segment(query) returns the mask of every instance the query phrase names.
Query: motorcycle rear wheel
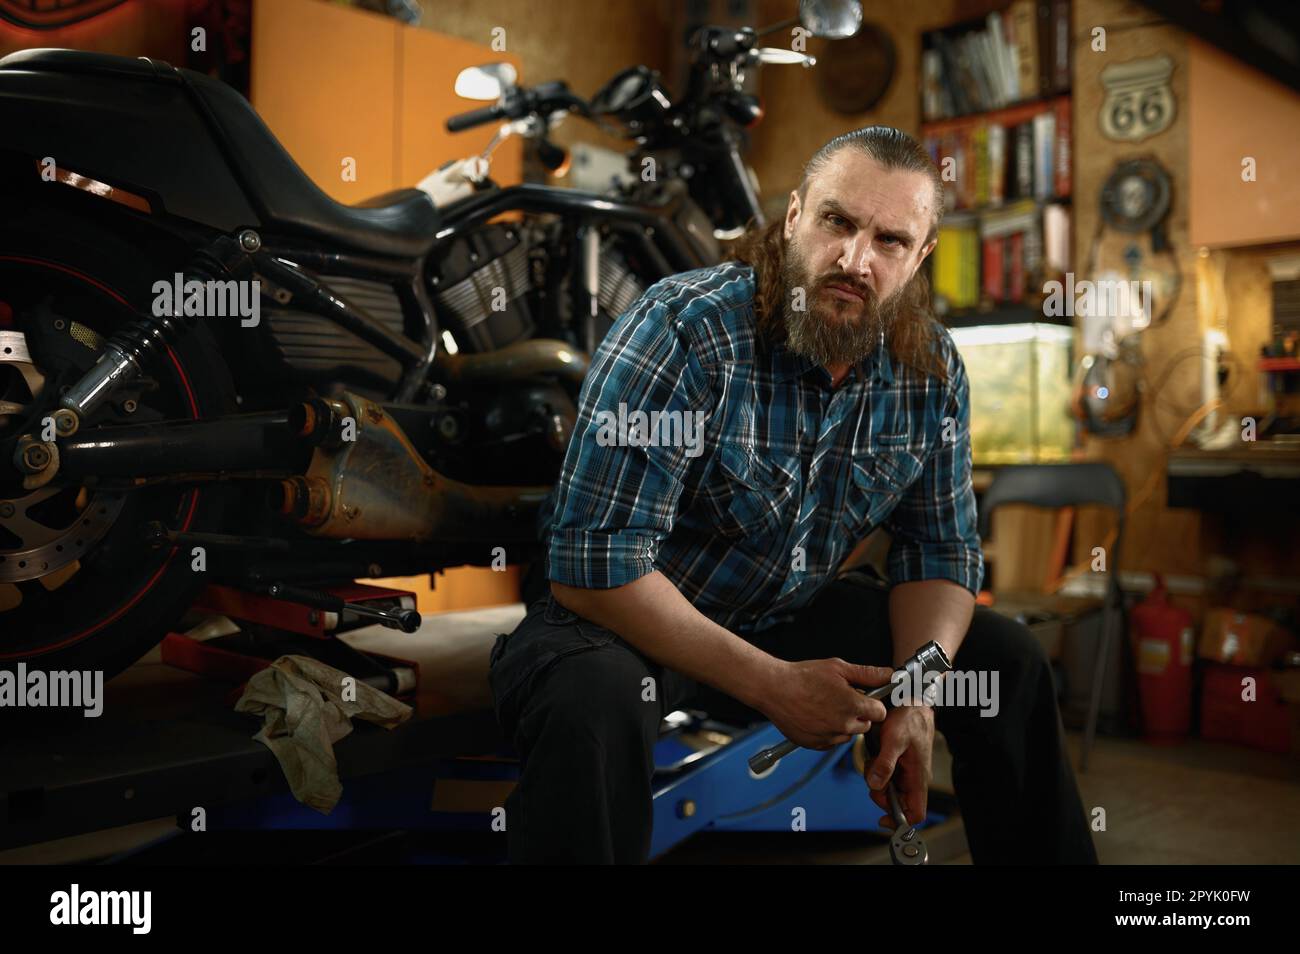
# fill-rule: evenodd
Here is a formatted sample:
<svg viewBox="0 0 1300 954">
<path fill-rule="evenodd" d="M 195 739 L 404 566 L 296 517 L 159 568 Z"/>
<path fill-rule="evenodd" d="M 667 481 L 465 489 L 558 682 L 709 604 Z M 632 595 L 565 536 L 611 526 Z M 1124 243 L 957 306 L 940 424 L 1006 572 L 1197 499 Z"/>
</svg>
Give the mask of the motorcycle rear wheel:
<svg viewBox="0 0 1300 954">
<path fill-rule="evenodd" d="M 190 605 L 204 583 L 203 573 L 194 571 L 189 551 L 149 546 L 142 529 L 155 519 L 176 530 L 221 530 L 226 495 L 213 488 L 157 486 L 110 493 L 89 483 L 35 501 L 10 484 L 8 505 L 0 509 L 0 655 L 0 668 L 13 669 L 19 663 L 44 670 L 99 670 L 107 677 L 124 669 L 157 644 Z M 103 338 L 150 307 L 153 283 L 184 267 L 185 248 L 142 232 L 128 238 L 93 221 L 51 208 L 29 208 L 7 217 L 0 244 L 0 330 L 21 331 L 42 319 L 84 342 Z M 158 388 L 141 395 L 132 414 L 166 419 L 211 417 L 234 410 L 234 389 L 214 336 L 200 325 L 171 343 L 146 369 Z M 31 429 L 19 413 L 0 418 L 12 427 Z M 36 368 L 37 374 L 53 380 L 59 367 Z M 40 547 L 29 546 L 33 537 L 45 539 Z"/>
</svg>

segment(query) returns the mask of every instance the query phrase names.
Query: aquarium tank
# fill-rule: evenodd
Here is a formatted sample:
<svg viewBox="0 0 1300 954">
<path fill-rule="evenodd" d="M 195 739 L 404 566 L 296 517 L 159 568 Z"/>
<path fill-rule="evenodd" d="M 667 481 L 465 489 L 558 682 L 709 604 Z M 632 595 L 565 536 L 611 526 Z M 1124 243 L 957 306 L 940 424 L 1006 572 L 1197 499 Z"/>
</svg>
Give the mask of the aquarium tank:
<svg viewBox="0 0 1300 954">
<path fill-rule="evenodd" d="M 970 384 L 973 465 L 979 466 L 1069 461 L 1074 439 L 1074 421 L 1070 414 L 1072 328 L 1048 323 L 1020 323 L 951 328 L 950 333 L 965 363 Z"/>
</svg>

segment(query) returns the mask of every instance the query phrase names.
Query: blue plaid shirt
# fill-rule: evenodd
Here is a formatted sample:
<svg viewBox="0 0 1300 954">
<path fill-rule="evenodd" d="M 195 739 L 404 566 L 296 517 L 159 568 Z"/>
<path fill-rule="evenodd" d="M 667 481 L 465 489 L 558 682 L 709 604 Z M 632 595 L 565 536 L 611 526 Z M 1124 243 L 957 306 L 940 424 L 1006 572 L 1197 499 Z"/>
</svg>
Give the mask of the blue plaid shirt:
<svg viewBox="0 0 1300 954">
<path fill-rule="evenodd" d="M 971 479 L 968 382 L 963 362 L 945 328 L 937 337 L 948 371 L 947 384 L 891 361 L 884 349 L 876 349 L 834 390 L 827 370 L 779 345 L 762 348 L 756 340 L 753 271 L 746 265 L 730 262 L 661 279 L 619 318 L 598 348 L 581 391 L 579 414 L 560 479 L 540 517 L 547 553 L 546 578 L 575 587 L 611 589 L 659 569 L 706 616 L 734 632 L 759 632 L 811 602 L 859 540 L 881 525 L 893 536 L 887 570 L 892 583 L 943 578 L 977 593 L 983 568 Z M 638 425 L 634 411 L 648 412 Z"/>
</svg>

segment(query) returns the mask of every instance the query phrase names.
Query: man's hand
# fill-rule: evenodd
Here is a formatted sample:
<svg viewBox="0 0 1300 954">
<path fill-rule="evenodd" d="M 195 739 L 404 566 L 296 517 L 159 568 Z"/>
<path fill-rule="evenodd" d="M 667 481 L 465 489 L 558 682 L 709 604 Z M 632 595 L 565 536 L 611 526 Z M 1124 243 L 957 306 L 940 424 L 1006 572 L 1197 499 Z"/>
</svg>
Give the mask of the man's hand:
<svg viewBox="0 0 1300 954">
<path fill-rule="evenodd" d="M 866 776 L 873 801 L 888 814 L 880 821 L 887 829 L 896 827 L 890 811 L 886 788 L 887 781 L 893 776 L 901 806 L 908 822 L 915 825 L 926 817 L 928 789 L 932 776 L 932 755 L 934 724 L 933 710 L 929 706 L 908 704 L 894 709 L 880 725 L 880 753 L 867 766 Z"/>
<path fill-rule="evenodd" d="M 886 709 L 880 701 L 867 698 L 853 687 L 873 688 L 890 682 L 893 669 L 850 664 L 840 658 L 795 662 L 780 662 L 770 683 L 770 688 L 758 707 L 789 740 L 805 748 L 824 750 L 847 741 L 854 735 L 867 732 L 874 721 L 885 720 Z"/>
</svg>

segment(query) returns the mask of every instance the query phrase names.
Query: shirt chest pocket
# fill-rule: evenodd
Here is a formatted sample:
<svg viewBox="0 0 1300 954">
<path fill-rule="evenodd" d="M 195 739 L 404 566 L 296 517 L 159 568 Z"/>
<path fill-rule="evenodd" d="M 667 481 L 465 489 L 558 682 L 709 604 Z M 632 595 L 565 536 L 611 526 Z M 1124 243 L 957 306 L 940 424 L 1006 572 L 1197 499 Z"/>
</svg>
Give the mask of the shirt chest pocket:
<svg viewBox="0 0 1300 954">
<path fill-rule="evenodd" d="M 775 534 L 793 517 L 791 511 L 796 505 L 797 463 L 792 460 L 788 467 L 760 457 L 748 448 L 732 445 L 722 445 L 719 449 L 719 460 L 706 500 L 713 523 L 722 535 L 733 538 L 760 537 Z"/>
<path fill-rule="evenodd" d="M 852 536 L 856 537 L 879 525 L 891 513 L 911 484 L 919 478 L 923 468 L 922 460 L 909 451 L 888 449 L 879 451 L 861 460 L 855 460 L 852 465 L 843 515 L 844 526 Z"/>
</svg>

